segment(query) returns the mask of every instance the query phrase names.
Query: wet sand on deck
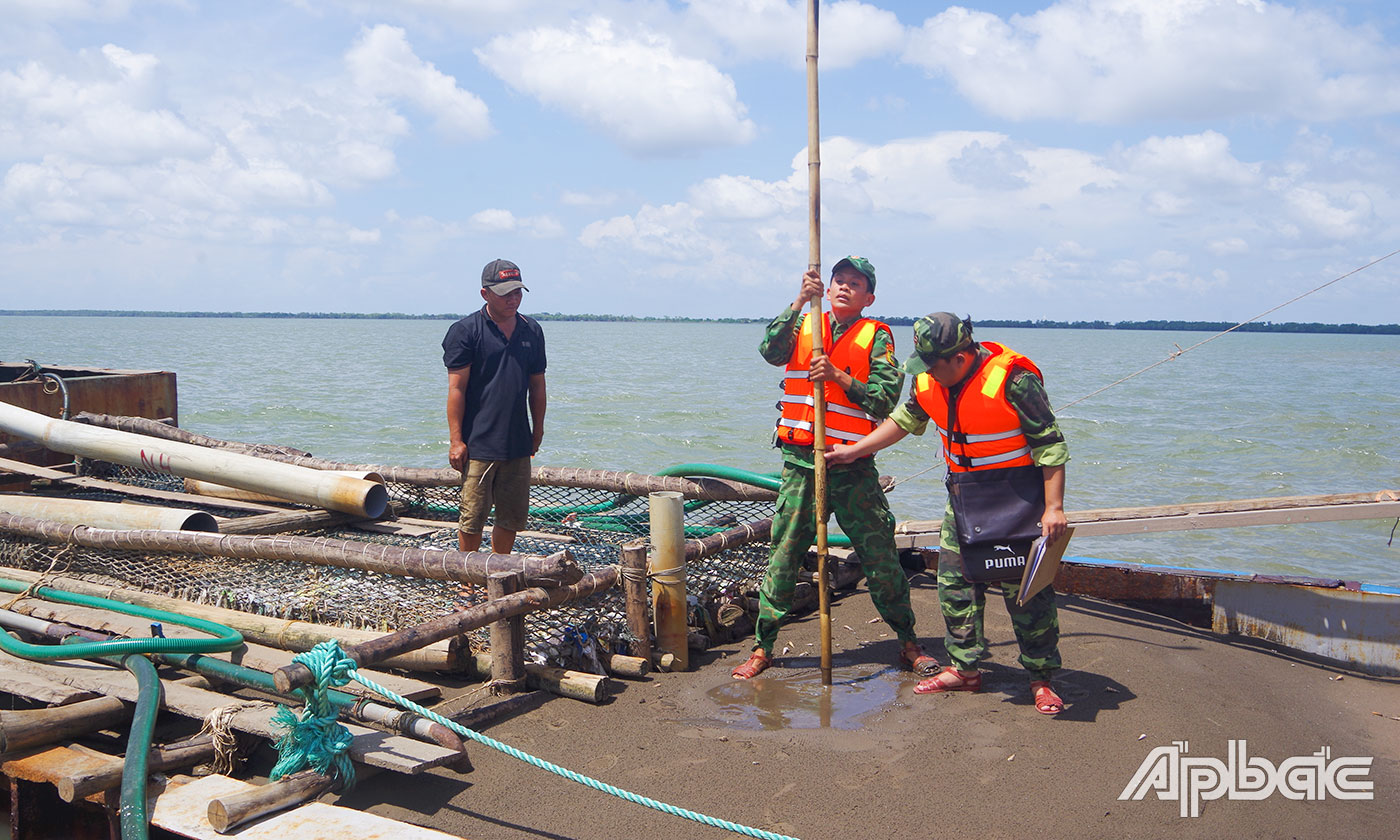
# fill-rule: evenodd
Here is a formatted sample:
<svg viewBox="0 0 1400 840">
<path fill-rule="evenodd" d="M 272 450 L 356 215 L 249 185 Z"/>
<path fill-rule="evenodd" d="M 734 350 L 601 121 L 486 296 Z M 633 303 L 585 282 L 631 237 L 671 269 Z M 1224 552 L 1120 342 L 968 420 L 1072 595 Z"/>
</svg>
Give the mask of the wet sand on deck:
<svg viewBox="0 0 1400 840">
<path fill-rule="evenodd" d="M 776 666 L 748 684 L 732 680 L 728 672 L 747 655 L 749 643 L 726 645 L 692 658 L 693 671 L 622 682 L 615 697 L 602 707 L 559 698 L 482 731 L 518 749 L 632 792 L 710 816 L 800 838 L 1046 837 L 1179 838 L 1389 837 L 1400 819 L 1400 682 L 1338 671 L 1255 644 L 1221 642 L 1196 629 L 1133 610 L 1084 598 L 1060 596 L 1062 670 L 1055 683 L 1068 708 L 1056 718 L 1036 714 L 1001 597 L 989 599 L 986 631 L 992 647 L 981 694 L 915 695 L 916 677 L 893 667 L 899 648 L 862 587 L 833 604 L 834 682 L 828 701 L 817 671 L 818 620 L 814 614 L 783 628 Z M 709 840 L 743 836 L 631 803 L 539 769 L 479 744 L 469 746 L 476 771 L 461 777 L 442 770 L 418 779 L 380 774 L 341 799 L 346 804 L 475 840 L 662 838 Z M 1188 756 L 1226 759 L 1230 739 L 1248 740 L 1248 754 L 1278 762 L 1330 748 L 1330 757 L 1373 756 L 1374 800 L 1292 801 L 1277 793 L 1261 801 L 1218 800 L 1203 803 L 1201 817 L 1182 818 L 1177 800 L 1117 801 L 1152 748 L 1188 740 Z M 924 646 L 946 665 L 935 581 L 927 574 L 912 579 L 914 605 Z"/>
</svg>

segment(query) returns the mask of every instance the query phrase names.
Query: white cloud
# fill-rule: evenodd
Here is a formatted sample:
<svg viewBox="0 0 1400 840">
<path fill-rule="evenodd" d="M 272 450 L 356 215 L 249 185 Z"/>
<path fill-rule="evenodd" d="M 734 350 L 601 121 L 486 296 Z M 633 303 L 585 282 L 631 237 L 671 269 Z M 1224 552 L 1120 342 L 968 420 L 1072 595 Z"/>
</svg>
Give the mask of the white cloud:
<svg viewBox="0 0 1400 840">
<path fill-rule="evenodd" d="M 643 29 L 632 35 L 617 34 L 611 21 L 596 17 L 566 29 L 544 27 L 493 39 L 476 53 L 484 65 L 508 85 L 597 128 L 628 149 L 641 154 L 677 154 L 703 148 L 747 143 L 756 131 L 738 97 L 732 80 L 709 63 L 681 55 L 667 37 Z"/>
<path fill-rule="evenodd" d="M 487 106 L 478 96 L 457 86 L 456 80 L 415 55 L 403 29 L 382 24 L 366 30 L 346 54 L 346 61 L 355 84 L 362 90 L 375 96 L 406 100 L 434 116 L 440 129 L 447 133 L 474 139 L 488 136 L 491 132 Z"/>
<path fill-rule="evenodd" d="M 1245 114 L 1327 120 L 1359 115 L 1391 114 L 1400 109 L 1400 53 L 1369 27 L 1349 27 L 1324 12 L 1253 0 L 1062 0 L 1038 12 L 1007 18 L 954 6 L 925 21 L 911 37 L 904 60 L 946 76 L 978 107 L 1002 117 L 1016 120 L 1062 118 L 1109 124 L 1143 118 L 1205 119 Z"/>
<path fill-rule="evenodd" d="M 495 234 L 520 232 L 538 238 L 557 238 L 563 234 L 563 227 L 558 221 L 548 216 L 521 217 L 508 210 L 499 208 L 488 208 L 473 214 L 469 220 L 469 228 L 475 232 Z"/>
<path fill-rule="evenodd" d="M 736 60 L 776 60 L 799 66 L 805 62 L 806 44 L 806 0 L 705 0 L 687 3 L 682 32 L 702 31 L 725 45 Z M 880 55 L 898 53 L 905 43 L 905 31 L 894 13 L 857 0 L 840 0 L 834 3 L 823 3 L 820 12 L 818 56 L 823 69 L 841 69 Z"/>
<path fill-rule="evenodd" d="M 1313 231 L 1330 238 L 1340 240 L 1356 237 L 1368 229 L 1373 219 L 1371 198 L 1360 190 L 1342 188 L 1332 189 L 1317 185 L 1300 185 L 1286 191 L 1283 196 L 1287 208 L 1294 219 Z"/>
<path fill-rule="evenodd" d="M 110 44 L 98 52 L 82 54 L 93 71 L 93 78 L 79 79 L 60 76 L 34 60 L 0 74 L 0 123 L 11 126 L 10 130 L 0 129 L 0 156 L 20 158 L 51 154 L 60 154 L 87 161 L 120 164 L 144 163 L 171 157 L 190 158 L 208 154 L 214 146 L 162 102 L 156 78 L 159 63 L 154 56 L 135 54 Z"/>
<path fill-rule="evenodd" d="M 722 176 L 708 179 L 690 188 L 690 202 L 710 218 L 742 220 L 769 218 L 792 209 L 807 201 L 805 192 L 796 192 L 789 182 L 770 183 L 745 176 Z"/>
<path fill-rule="evenodd" d="M 132 0 L 7 0 L 5 14 L 22 19 L 45 21 L 68 20 L 108 20 L 123 17 L 128 13 L 132 4 Z"/>
<path fill-rule="evenodd" d="M 580 240 L 585 246 L 596 247 L 605 244 L 621 245 L 648 255 L 673 260 L 698 259 L 710 251 L 703 243 L 706 239 L 698 225 L 701 219 L 700 211 L 684 202 L 662 206 L 645 205 L 633 216 L 621 216 L 588 225 L 581 233 Z"/>
<path fill-rule="evenodd" d="M 1229 238 L 1215 240 L 1208 243 L 1207 248 L 1210 253 L 1216 256 L 1230 256 L 1249 253 L 1249 246 L 1246 240 L 1240 237 L 1227 237 Z"/>
<path fill-rule="evenodd" d="M 1155 180 L 1195 186 L 1221 186 L 1244 187 L 1258 182 L 1258 165 L 1245 164 L 1231 155 L 1229 139 L 1212 129 L 1196 135 L 1148 138 L 1126 152 L 1127 164 L 1136 173 Z"/>
<path fill-rule="evenodd" d="M 605 206 L 615 203 L 619 200 L 619 196 L 616 192 L 606 191 L 595 193 L 588 193 L 571 190 L 565 190 L 560 195 L 559 200 L 562 205 L 578 207 L 592 207 Z"/>
</svg>

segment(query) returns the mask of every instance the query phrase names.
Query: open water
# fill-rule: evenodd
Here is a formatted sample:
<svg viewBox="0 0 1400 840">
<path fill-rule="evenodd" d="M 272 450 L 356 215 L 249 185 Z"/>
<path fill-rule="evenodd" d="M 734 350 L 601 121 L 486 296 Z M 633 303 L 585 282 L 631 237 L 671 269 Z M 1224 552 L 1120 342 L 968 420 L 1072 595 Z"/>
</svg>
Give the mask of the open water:
<svg viewBox="0 0 1400 840">
<path fill-rule="evenodd" d="M 1367 492 L 1400 487 L 1400 337 L 1239 333 L 1222 337 L 1118 386 L 1059 411 L 1071 451 L 1067 498 L 1068 509 L 1170 504 L 1279 496 Z M 224 439 L 287 444 L 338 460 L 431 467 L 446 466 L 445 385 L 439 345 L 449 321 L 0 316 L 0 360 L 176 371 L 182 427 Z M 549 404 L 540 464 L 649 472 L 678 463 L 707 462 L 766 472 L 779 469 L 779 456 L 770 446 L 780 374 L 757 355 L 761 324 L 546 322 Z M 1121 561 L 1255 572 L 1309 574 L 1400 586 L 1400 542 L 1389 543 L 1394 519 L 1075 539 L 1070 553 Z M 1000 341 L 1032 357 L 1043 368 L 1053 405 L 1059 408 L 1209 337 L 1209 333 L 1121 331 L 985 329 L 977 337 Z M 936 439 L 910 437 L 877 457 L 882 472 L 903 480 L 889 497 L 898 520 L 939 518 L 944 500 Z M 894 329 L 901 356 L 912 346 L 909 327 Z"/>
</svg>

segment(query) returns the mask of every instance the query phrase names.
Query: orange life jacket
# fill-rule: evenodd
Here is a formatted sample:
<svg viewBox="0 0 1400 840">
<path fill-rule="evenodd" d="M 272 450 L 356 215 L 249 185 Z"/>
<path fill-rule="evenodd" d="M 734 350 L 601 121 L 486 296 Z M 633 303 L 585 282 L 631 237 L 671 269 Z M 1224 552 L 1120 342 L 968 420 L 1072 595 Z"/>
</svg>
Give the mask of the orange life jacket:
<svg viewBox="0 0 1400 840">
<path fill-rule="evenodd" d="M 809 311 L 804 317 L 783 381 L 784 394 L 780 403 L 781 415 L 777 423 L 777 434 L 780 441 L 805 446 L 813 445 L 814 405 L 812 382 L 807 378 L 812 356 L 812 319 Z M 870 351 L 878 330 L 884 330 L 889 336 L 893 348 L 892 334 L 888 325 L 873 319 L 861 318 L 849 326 L 835 345 L 831 345 L 831 315 L 823 312 L 826 326 L 823 335 L 826 352 L 833 365 L 863 382 L 868 381 L 870 370 Z M 837 382 L 826 382 L 824 391 L 826 403 L 826 447 L 837 443 L 852 444 L 874 430 L 880 421 L 852 402 Z"/>
<path fill-rule="evenodd" d="M 926 372 L 916 377 L 914 396 L 940 432 L 943 454 L 951 472 L 956 472 L 1033 465 L 1030 445 L 1021 428 L 1019 416 L 1005 396 L 1006 385 L 1014 369 L 1025 369 L 1041 377 L 1040 369 L 1028 358 L 996 342 L 980 342 L 992 355 L 973 373 L 961 388 L 954 408 L 951 429 L 945 427 L 949 422 L 948 391 Z"/>
</svg>

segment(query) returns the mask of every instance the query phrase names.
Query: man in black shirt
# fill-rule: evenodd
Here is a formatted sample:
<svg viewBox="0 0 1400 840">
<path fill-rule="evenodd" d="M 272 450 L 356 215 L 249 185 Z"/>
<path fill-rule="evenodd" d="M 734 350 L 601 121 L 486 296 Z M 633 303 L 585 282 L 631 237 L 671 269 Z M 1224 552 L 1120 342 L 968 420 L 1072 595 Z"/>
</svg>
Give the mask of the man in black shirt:
<svg viewBox="0 0 1400 840">
<path fill-rule="evenodd" d="M 525 290 L 518 267 L 508 260 L 498 259 L 486 264 L 482 276 L 483 308 L 451 325 L 443 341 L 444 363 L 448 370 L 447 414 L 450 444 L 449 461 L 463 476 L 459 524 L 459 548 L 464 551 L 479 551 L 485 521 L 495 506 L 491 545 L 494 553 L 511 553 L 517 532 L 524 529 L 528 515 L 530 462 L 541 444 L 546 403 L 544 335 L 537 321 L 517 313 Z"/>
</svg>

